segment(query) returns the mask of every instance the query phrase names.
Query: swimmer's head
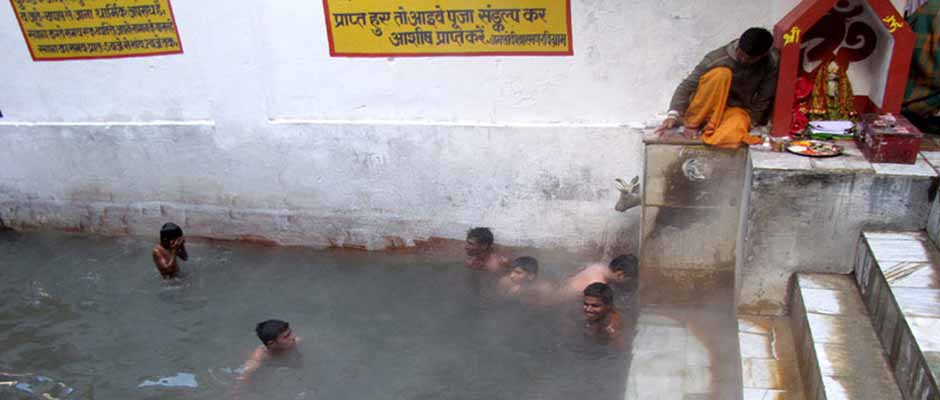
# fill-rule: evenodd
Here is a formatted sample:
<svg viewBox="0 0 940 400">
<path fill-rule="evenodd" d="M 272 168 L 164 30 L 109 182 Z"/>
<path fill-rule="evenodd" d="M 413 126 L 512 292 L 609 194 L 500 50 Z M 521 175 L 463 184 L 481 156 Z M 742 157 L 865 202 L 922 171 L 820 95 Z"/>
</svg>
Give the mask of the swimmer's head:
<svg viewBox="0 0 940 400">
<path fill-rule="evenodd" d="M 624 283 L 632 281 L 635 282 L 638 276 L 638 260 L 634 255 L 630 254 L 626 255 L 621 255 L 615 258 L 610 262 L 609 267 L 614 276 L 614 280 L 619 283 Z"/>
<path fill-rule="evenodd" d="M 171 222 L 169 222 L 164 224 L 161 228 L 160 233 L 160 240 L 162 246 L 169 249 L 171 241 L 183 236 L 183 232 L 181 228 L 177 225 Z"/>
<path fill-rule="evenodd" d="M 471 257 L 482 255 L 490 251 L 494 242 L 494 238 L 493 234 L 489 228 L 481 227 L 477 227 L 468 231 L 466 240 L 465 249 L 467 255 Z"/>
<path fill-rule="evenodd" d="M 527 256 L 514 259 L 511 264 L 512 270 L 510 271 L 509 278 L 514 284 L 521 284 L 533 281 L 536 279 L 538 272 L 538 262 L 535 258 Z"/>
<path fill-rule="evenodd" d="M 587 286 L 583 292 L 583 310 L 586 318 L 590 321 L 594 321 L 602 319 L 609 313 L 613 306 L 613 290 L 606 284 L 600 282 L 596 282 Z"/>
<path fill-rule="evenodd" d="M 288 322 L 270 319 L 257 324 L 255 330 L 258 337 L 265 346 L 272 350 L 282 350 L 290 348 L 294 346 L 296 342 L 296 338 L 293 334 Z"/>
</svg>

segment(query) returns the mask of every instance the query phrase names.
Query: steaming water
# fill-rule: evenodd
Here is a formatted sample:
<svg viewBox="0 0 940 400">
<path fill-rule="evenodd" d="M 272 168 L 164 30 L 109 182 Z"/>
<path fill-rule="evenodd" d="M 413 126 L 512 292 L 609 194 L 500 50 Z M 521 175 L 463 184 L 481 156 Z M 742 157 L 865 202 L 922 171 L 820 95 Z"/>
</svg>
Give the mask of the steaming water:
<svg viewBox="0 0 940 400">
<path fill-rule="evenodd" d="M 171 283 L 161 282 L 149 256 L 152 243 L 139 238 L 102 238 L 76 235 L 1 233 L 0 238 L 0 399 L 41 399 L 46 395 L 66 399 L 219 399 L 228 396 L 242 362 L 259 343 L 253 332 L 254 324 L 269 317 L 287 320 L 301 340 L 298 344 L 299 357 L 262 368 L 240 398 L 247 399 L 571 399 L 589 396 L 595 399 L 624 399 L 630 356 L 566 333 L 560 311 L 536 313 L 524 308 L 481 300 L 460 260 L 441 257 L 317 251 L 230 244 L 187 243 L 191 260 L 183 266 L 187 276 Z"/>
</svg>

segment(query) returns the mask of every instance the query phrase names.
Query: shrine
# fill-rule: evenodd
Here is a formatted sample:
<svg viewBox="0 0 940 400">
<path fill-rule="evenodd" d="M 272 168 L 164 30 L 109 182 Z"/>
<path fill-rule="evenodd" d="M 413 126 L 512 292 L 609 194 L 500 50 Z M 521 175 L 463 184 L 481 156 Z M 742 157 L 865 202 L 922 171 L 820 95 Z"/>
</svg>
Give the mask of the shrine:
<svg viewBox="0 0 940 400">
<path fill-rule="evenodd" d="M 870 113 L 883 114 L 900 112 L 913 48 L 914 34 L 903 18 L 889 0 L 804 0 L 781 19 L 774 27 L 775 47 L 780 52 L 779 71 L 772 123 L 774 136 L 784 136 L 804 130 L 809 120 L 841 120 L 856 119 L 861 114 Z"/>
</svg>

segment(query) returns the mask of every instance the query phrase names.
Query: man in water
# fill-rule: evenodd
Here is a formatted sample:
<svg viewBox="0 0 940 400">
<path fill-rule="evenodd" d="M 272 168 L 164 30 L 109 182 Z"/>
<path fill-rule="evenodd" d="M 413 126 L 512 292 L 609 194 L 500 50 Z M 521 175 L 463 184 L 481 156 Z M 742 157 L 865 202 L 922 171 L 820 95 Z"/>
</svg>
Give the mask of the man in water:
<svg viewBox="0 0 940 400">
<path fill-rule="evenodd" d="M 625 306 L 630 306 L 635 295 L 638 284 L 638 259 L 630 254 L 617 256 L 608 265 L 598 264 L 592 264 L 587 266 L 566 281 L 558 291 L 556 298 L 560 301 L 570 300 L 580 295 L 585 288 L 594 283 L 601 283 L 612 286 L 618 289 L 620 297 L 623 301 Z"/>
<path fill-rule="evenodd" d="M 619 349 L 624 350 L 627 344 L 623 320 L 620 313 L 613 305 L 613 291 L 607 284 L 596 282 L 587 286 L 583 292 L 583 307 L 584 319 L 583 332 L 586 337 L 605 343 L 612 343 Z"/>
<path fill-rule="evenodd" d="M 160 234 L 160 243 L 153 248 L 152 255 L 153 261 L 157 268 L 163 279 L 171 279 L 177 277 L 180 270 L 178 258 L 185 261 L 189 258 L 185 248 L 185 239 L 182 229 L 174 223 L 166 223 L 161 227 Z"/>
<path fill-rule="evenodd" d="M 257 347 L 243 365 L 241 374 L 237 379 L 233 393 L 237 398 L 243 385 L 249 382 L 256 371 L 265 364 L 278 359 L 284 359 L 291 355 L 296 354 L 296 343 L 299 339 L 293 333 L 288 323 L 284 321 L 271 319 L 257 324 L 255 331 L 262 344 Z"/>
<path fill-rule="evenodd" d="M 467 234 L 465 246 L 465 250 L 467 257 L 465 261 L 467 268 L 473 270 L 499 274 L 505 273 L 509 266 L 509 260 L 505 257 L 495 254 L 494 247 L 494 237 L 490 229 L 483 227 L 478 227 L 470 230 Z"/>
<path fill-rule="evenodd" d="M 762 124 L 768 115 L 775 94 L 778 70 L 777 55 L 772 49 L 773 35 L 764 28 L 750 28 L 743 33 L 740 38 L 708 53 L 685 80 L 680 83 L 673 95 L 667 117 L 658 131 L 675 128 L 683 123 L 687 129 L 695 130 L 702 129 L 702 142 L 717 147 L 735 149 L 744 144 L 759 144 L 762 138 L 748 134 L 752 126 Z"/>
<path fill-rule="evenodd" d="M 517 298 L 522 302 L 527 304 L 536 305 L 547 304 L 553 293 L 552 284 L 538 279 L 538 261 L 532 257 L 525 256 L 514 259 L 511 264 L 511 269 L 508 275 L 501 278 L 498 284 L 498 292 L 503 296 L 509 298 Z"/>
</svg>

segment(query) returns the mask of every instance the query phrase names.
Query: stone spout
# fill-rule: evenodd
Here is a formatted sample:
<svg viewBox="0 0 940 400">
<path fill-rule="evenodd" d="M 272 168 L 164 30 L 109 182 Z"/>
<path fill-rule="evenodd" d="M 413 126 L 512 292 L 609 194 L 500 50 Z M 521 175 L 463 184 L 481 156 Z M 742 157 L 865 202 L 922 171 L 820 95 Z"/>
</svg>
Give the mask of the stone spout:
<svg viewBox="0 0 940 400">
<path fill-rule="evenodd" d="M 628 185 L 621 179 L 618 178 L 614 180 L 617 184 L 617 188 L 620 193 L 620 197 L 614 208 L 619 212 L 624 212 L 641 204 L 642 200 L 639 193 L 640 187 L 639 180 L 639 176 L 635 176 Z"/>
</svg>

